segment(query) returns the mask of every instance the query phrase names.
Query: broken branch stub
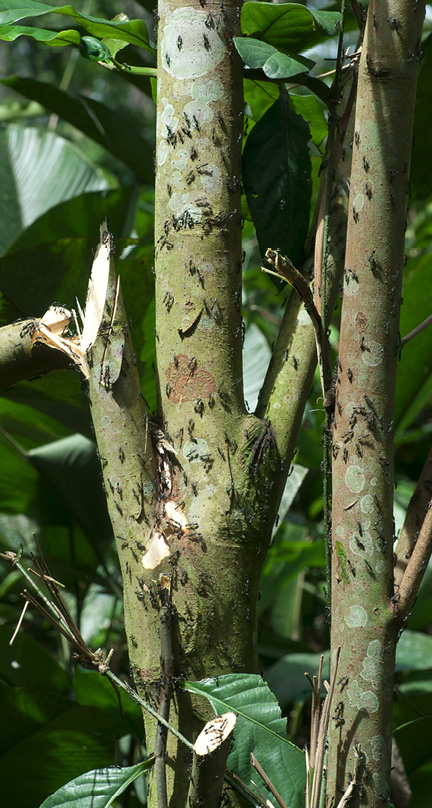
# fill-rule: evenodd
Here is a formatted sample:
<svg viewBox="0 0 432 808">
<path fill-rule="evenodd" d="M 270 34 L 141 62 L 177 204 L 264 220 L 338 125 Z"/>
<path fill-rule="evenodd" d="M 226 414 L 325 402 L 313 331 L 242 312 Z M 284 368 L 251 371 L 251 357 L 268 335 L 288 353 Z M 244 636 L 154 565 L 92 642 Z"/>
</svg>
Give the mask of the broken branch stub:
<svg viewBox="0 0 432 808">
<path fill-rule="evenodd" d="M 197 738 L 194 745 L 191 779 L 187 803 L 190 808 L 198 808 L 204 804 L 207 808 L 215 808 L 219 806 L 228 754 L 233 731 L 237 720 L 236 714 L 229 712 L 210 720 L 205 726 Z"/>
</svg>

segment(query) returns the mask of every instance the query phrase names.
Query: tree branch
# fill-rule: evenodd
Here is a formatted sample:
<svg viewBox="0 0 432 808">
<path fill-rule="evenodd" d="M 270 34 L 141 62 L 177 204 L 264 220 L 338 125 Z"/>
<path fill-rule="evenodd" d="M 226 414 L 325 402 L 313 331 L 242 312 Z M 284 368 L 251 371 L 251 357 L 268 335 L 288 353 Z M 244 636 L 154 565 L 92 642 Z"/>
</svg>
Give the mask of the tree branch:
<svg viewBox="0 0 432 808">
<path fill-rule="evenodd" d="M 429 452 L 418 481 L 407 508 L 404 522 L 396 547 L 396 562 L 394 572 L 394 582 L 396 594 L 401 583 L 420 534 L 425 519 L 429 509 L 432 492 L 432 447 Z"/>
<path fill-rule="evenodd" d="M 54 350 L 42 345 L 32 346 L 32 336 L 40 320 L 33 318 L 28 318 L 0 328 L 0 392 L 20 382 L 48 372 L 52 370 L 63 369 L 71 366 L 71 359 L 59 350 Z"/>
<path fill-rule="evenodd" d="M 270 419 L 275 432 L 278 448 L 288 470 L 293 454 L 317 359 L 314 327 L 301 299 L 296 295 L 291 295 L 287 305 L 279 333 L 273 350 L 272 357 L 259 397 L 256 413 L 259 417 Z M 351 152 L 350 140 L 353 126 L 353 113 L 351 102 L 350 119 L 345 121 L 340 151 L 341 156 L 336 165 L 330 209 L 327 265 L 328 287 L 327 292 L 328 310 L 332 310 L 335 304 L 342 274 L 345 251 L 345 232 L 347 215 Z M 313 261 L 314 241 L 319 217 L 323 213 L 319 201 L 309 240 L 309 258 L 304 267 L 306 275 Z M 326 179 L 324 173 L 320 190 L 320 198 L 325 198 Z"/>
</svg>

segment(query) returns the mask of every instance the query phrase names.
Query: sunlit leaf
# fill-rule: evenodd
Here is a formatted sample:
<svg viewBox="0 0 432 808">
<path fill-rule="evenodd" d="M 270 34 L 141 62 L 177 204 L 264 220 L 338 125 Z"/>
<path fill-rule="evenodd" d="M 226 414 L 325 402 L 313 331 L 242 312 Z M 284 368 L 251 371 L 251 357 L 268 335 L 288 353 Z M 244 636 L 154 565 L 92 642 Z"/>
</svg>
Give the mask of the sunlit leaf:
<svg viewBox="0 0 432 808">
<path fill-rule="evenodd" d="M 117 797 L 124 793 L 127 787 L 148 770 L 153 765 L 154 759 L 147 760 L 130 767 L 113 767 L 89 771 L 66 784 L 43 802 L 40 808 L 90 808 L 109 808 Z"/>
<path fill-rule="evenodd" d="M 239 776 L 248 787 L 253 789 L 251 781 L 256 779 L 257 775 L 250 762 L 250 753 L 254 754 L 277 790 L 290 808 L 304 808 L 305 762 L 303 753 L 295 746 L 289 742 L 286 736 L 286 719 L 282 719 L 280 708 L 273 694 L 260 676 L 253 674 L 230 674 L 193 683 L 186 682 L 184 686 L 190 692 L 205 696 L 210 702 L 216 714 L 232 711 L 238 714 L 233 746 L 228 758 L 228 767 Z M 278 804 L 262 783 L 262 789 L 273 806 Z"/>
<path fill-rule="evenodd" d="M 241 19 L 242 33 L 254 38 L 261 39 L 279 49 L 296 53 L 315 44 L 328 36 L 336 35 L 336 27 L 341 15 L 337 12 L 317 11 L 297 3 L 287 3 L 283 4 L 262 2 L 248 2 L 243 5 Z"/>
<path fill-rule="evenodd" d="M 97 18 L 75 10 L 71 5 L 55 6 L 33 0 L 0 0 L 0 25 L 3 26 L 30 17 L 39 17 L 49 13 L 53 13 L 72 17 L 78 25 L 85 29 L 88 33 L 100 39 L 115 36 L 116 38 L 152 51 L 149 41 L 147 29 L 143 21 L 139 19 L 133 20 L 123 19 L 105 20 L 101 18 Z"/>
<path fill-rule="evenodd" d="M 96 166 L 67 141 L 53 133 L 40 131 L 34 128 L 12 125 L 0 130 L 0 186 L 2 190 L 0 197 L 0 254 L 4 253 L 21 232 L 50 208 L 85 191 L 107 188 L 108 184 Z"/>
<path fill-rule="evenodd" d="M 246 65 L 251 68 L 262 68 L 265 75 L 272 79 L 286 79 L 309 70 L 314 66 L 314 62 L 303 57 L 298 57 L 295 59 L 279 51 L 271 45 L 257 39 L 241 37 L 234 37 L 234 43 L 238 52 Z"/>
</svg>

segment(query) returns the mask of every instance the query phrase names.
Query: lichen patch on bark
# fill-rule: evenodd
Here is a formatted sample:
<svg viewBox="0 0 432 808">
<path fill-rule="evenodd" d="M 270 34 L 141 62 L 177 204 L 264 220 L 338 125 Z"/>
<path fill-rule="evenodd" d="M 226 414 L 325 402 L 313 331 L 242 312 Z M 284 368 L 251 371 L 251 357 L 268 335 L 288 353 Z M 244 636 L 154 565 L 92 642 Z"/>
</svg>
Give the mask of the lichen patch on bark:
<svg viewBox="0 0 432 808">
<path fill-rule="evenodd" d="M 204 369 L 199 367 L 194 357 L 190 357 L 182 354 L 176 357 L 174 361 L 170 363 L 165 373 L 168 384 L 170 388 L 170 400 L 175 403 L 182 403 L 182 401 L 193 401 L 205 398 L 216 391 L 216 382 L 213 376 Z"/>
</svg>

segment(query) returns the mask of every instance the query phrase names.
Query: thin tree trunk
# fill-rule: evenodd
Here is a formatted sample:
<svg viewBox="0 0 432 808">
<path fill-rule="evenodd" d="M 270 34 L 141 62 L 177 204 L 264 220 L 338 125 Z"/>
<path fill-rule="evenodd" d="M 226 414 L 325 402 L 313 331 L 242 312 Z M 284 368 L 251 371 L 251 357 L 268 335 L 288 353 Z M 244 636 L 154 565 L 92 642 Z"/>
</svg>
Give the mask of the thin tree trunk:
<svg viewBox="0 0 432 808">
<path fill-rule="evenodd" d="M 393 594 L 393 420 L 398 340 L 399 312 L 414 105 L 424 10 L 424 4 L 402 1 L 390 3 L 371 0 L 359 69 L 357 104 L 352 163 L 350 206 L 340 341 L 333 449 L 332 579 L 331 632 L 332 659 L 340 646 L 341 650 L 335 699 L 338 703 L 330 729 L 327 792 L 327 806 L 337 806 L 355 770 L 355 750 L 360 753 L 359 787 L 355 789 L 349 805 L 385 805 L 389 797 L 394 661 L 398 627 L 391 601 Z"/>
</svg>

